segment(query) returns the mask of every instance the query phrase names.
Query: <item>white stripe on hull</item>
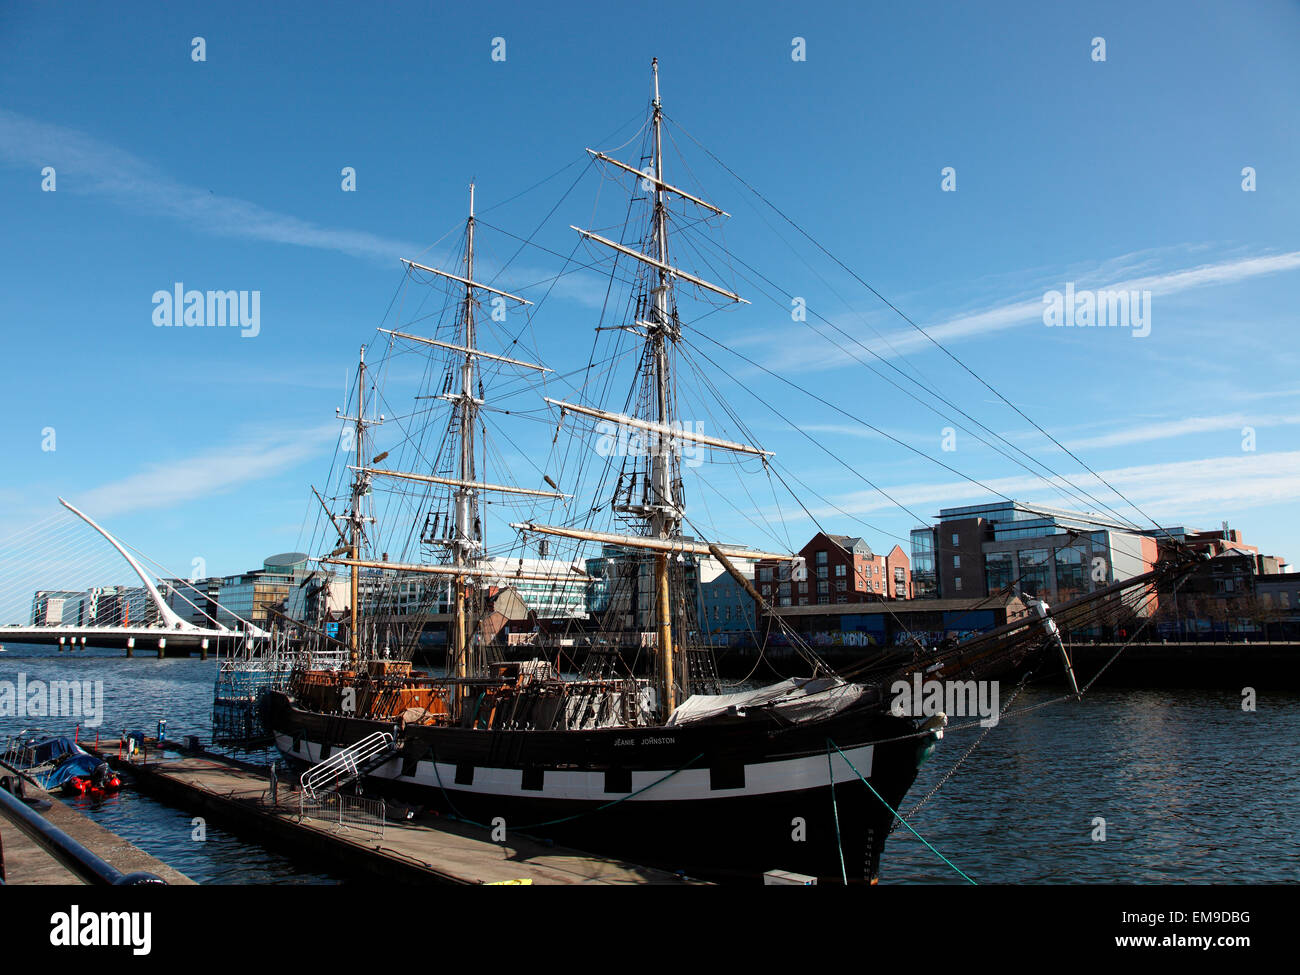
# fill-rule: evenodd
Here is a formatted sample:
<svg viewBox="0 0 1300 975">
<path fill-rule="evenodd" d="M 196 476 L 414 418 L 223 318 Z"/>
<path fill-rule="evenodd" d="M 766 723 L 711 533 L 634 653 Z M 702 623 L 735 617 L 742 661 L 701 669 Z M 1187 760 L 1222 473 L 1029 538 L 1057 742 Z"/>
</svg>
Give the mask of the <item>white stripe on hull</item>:
<svg viewBox="0 0 1300 975">
<path fill-rule="evenodd" d="M 414 775 L 402 775 L 403 758 L 397 756 L 367 774 L 379 778 L 443 789 L 449 792 L 526 798 L 607 802 L 622 798 L 632 801 L 694 800 L 767 795 L 827 787 L 833 769 L 835 784 L 858 780 L 848 761 L 864 776 L 871 775 L 873 746 L 865 745 L 843 751 L 846 758 L 835 752 L 828 763 L 825 754 L 744 765 L 744 787 L 711 789 L 709 768 L 687 768 L 669 776 L 673 769 L 632 771 L 632 794 L 606 791 L 604 771 L 546 770 L 541 789 L 523 789 L 521 770 L 475 766 L 472 785 L 457 784 L 455 764 L 419 760 Z M 304 738 L 295 752 L 292 735 L 276 734 L 276 745 L 285 755 L 312 764 L 320 761 L 321 746 Z"/>
</svg>

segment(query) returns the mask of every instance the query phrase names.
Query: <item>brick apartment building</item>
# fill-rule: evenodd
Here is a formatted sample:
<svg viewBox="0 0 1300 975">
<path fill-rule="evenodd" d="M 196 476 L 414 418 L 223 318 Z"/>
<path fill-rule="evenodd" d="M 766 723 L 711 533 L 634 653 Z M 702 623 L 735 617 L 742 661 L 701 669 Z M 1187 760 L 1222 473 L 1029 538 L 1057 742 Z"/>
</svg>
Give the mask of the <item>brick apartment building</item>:
<svg viewBox="0 0 1300 975">
<path fill-rule="evenodd" d="M 909 599 L 912 595 L 911 564 L 908 556 L 898 544 L 886 555 L 875 554 L 863 538 L 819 532 L 799 551 L 803 564 L 792 571 L 788 562 L 761 561 L 756 564 L 755 584 L 761 596 L 774 606 L 800 606 Z"/>
</svg>

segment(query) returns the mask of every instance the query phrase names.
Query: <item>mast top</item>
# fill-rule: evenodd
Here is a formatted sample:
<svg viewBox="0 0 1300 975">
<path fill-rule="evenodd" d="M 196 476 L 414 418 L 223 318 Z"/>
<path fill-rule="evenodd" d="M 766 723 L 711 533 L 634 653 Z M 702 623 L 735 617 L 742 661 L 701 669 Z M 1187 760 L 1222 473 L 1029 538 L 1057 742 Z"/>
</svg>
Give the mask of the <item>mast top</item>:
<svg viewBox="0 0 1300 975">
<path fill-rule="evenodd" d="M 660 109 L 661 103 L 659 90 L 658 69 L 658 61 L 656 57 L 652 59 L 652 69 L 654 89 L 654 99 L 653 104 L 656 109 Z"/>
<path fill-rule="evenodd" d="M 473 181 L 469 185 L 470 196 L 469 213 L 470 220 L 474 218 L 474 203 L 475 185 Z"/>
</svg>

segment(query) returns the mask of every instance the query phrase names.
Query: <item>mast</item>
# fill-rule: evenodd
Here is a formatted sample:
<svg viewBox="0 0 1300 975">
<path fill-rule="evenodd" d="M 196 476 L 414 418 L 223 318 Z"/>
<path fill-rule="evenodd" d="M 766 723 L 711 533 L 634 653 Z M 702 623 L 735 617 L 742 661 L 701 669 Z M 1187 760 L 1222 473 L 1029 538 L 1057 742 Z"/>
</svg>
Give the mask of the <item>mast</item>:
<svg viewBox="0 0 1300 975">
<path fill-rule="evenodd" d="M 354 423 L 356 469 L 352 483 L 350 509 L 347 519 L 349 528 L 347 542 L 350 559 L 355 563 L 360 559 L 364 523 L 367 519 L 361 511 L 361 501 L 369 491 L 370 475 L 364 468 L 364 444 L 366 427 L 375 423 L 382 423 L 382 416 L 376 421 L 367 420 L 365 414 L 365 345 L 360 347 L 358 373 L 358 411 L 355 417 L 339 416 Z M 352 564 L 350 572 L 350 612 L 348 643 L 350 664 L 354 667 L 359 663 L 360 653 L 358 620 L 359 616 L 359 564 Z"/>
<path fill-rule="evenodd" d="M 350 663 L 355 667 L 359 659 L 358 608 L 359 596 L 359 566 L 353 565 L 350 569 L 350 604 L 349 655 Z M 358 412 L 356 420 L 355 443 L 357 466 L 364 464 L 363 448 L 364 416 L 365 347 L 361 346 L 359 356 L 358 379 Z M 358 559 L 360 554 L 360 500 L 364 474 L 358 471 L 353 481 L 351 519 L 350 554 L 353 559 Z"/>
<path fill-rule="evenodd" d="M 527 307 L 530 301 L 475 280 L 475 186 L 471 182 L 467 221 L 464 275 L 456 274 L 403 258 L 409 272 L 426 272 L 464 287 L 455 343 L 390 329 L 379 330 L 399 339 L 452 352 L 451 367 L 459 366 L 460 384 L 434 397 L 456 404 L 449 422 L 447 441 L 455 452 L 454 476 L 385 469 L 374 466 L 388 454 L 383 454 L 367 465 L 359 458 L 356 466 L 368 477 L 377 476 L 450 487 L 454 514 L 449 517 L 449 565 L 425 566 L 404 563 L 401 571 L 424 572 L 449 577 L 452 587 L 453 622 L 449 636 L 448 675 L 461 679 L 472 675 L 475 663 L 471 658 L 473 634 L 472 607 L 467 592 L 475 579 L 489 575 L 482 567 L 483 547 L 479 496 L 486 491 L 536 497 L 559 498 L 568 497 L 558 492 L 485 482 L 478 478 L 474 459 L 482 404 L 481 379 L 476 378 L 475 360 L 484 359 L 521 369 L 550 373 L 546 366 L 480 350 L 476 347 L 475 290 L 484 291 Z M 330 559 L 337 564 L 348 564 L 351 560 Z"/>
<path fill-rule="evenodd" d="M 684 497 L 676 471 L 676 442 L 691 441 L 713 449 L 733 451 L 766 457 L 769 452 L 741 444 L 684 430 L 675 421 L 676 402 L 671 357 L 679 332 L 673 288 L 677 279 L 736 303 L 747 303 L 741 296 L 680 269 L 669 262 L 667 196 L 674 195 L 717 216 L 727 216 L 726 212 L 664 180 L 662 102 L 659 89 L 658 58 L 652 59 L 653 93 L 652 111 L 653 167 L 643 171 L 590 148 L 592 157 L 654 184 L 650 254 L 575 226 L 583 237 L 637 261 L 652 274 L 651 301 L 646 320 L 635 321 L 644 333 L 625 325 L 616 326 L 644 336 L 639 407 L 648 416 L 626 416 L 567 402 L 547 400 L 563 414 L 570 412 L 649 431 L 652 456 L 645 470 L 646 502 L 638 504 L 630 493 L 626 505 L 613 501 L 613 510 L 640 518 L 645 535 L 595 537 L 603 533 L 572 534 L 561 526 L 529 525 L 529 530 L 572 537 L 582 537 L 654 552 L 654 589 L 652 602 L 657 644 L 656 664 L 660 709 L 666 717 L 677 705 L 679 673 L 683 690 L 692 691 L 689 669 L 678 668 L 680 654 L 674 640 L 671 559 L 689 554 L 708 554 L 705 546 L 684 542 L 681 533 L 684 522 Z"/>
<path fill-rule="evenodd" d="M 648 332 L 654 371 L 656 421 L 662 428 L 670 424 L 668 338 L 669 318 L 668 291 L 669 287 L 667 238 L 661 126 L 662 110 L 659 88 L 657 57 L 652 62 L 654 93 L 652 118 L 654 146 L 655 192 L 654 216 L 657 257 L 660 265 L 657 269 L 658 285 L 654 290 L 653 323 L 656 327 Z M 656 609 L 661 669 L 663 715 L 667 717 L 676 706 L 676 688 L 669 575 L 668 553 L 656 553 L 655 560 Z M 661 540 L 679 534 L 680 521 L 674 507 L 671 474 L 671 439 L 656 431 L 652 471 L 654 506 L 650 518 L 651 533 Z"/>
<path fill-rule="evenodd" d="M 469 561 L 474 548 L 471 504 L 477 513 L 477 491 L 470 484 L 475 480 L 473 447 L 476 404 L 473 393 L 474 353 L 466 350 L 461 367 L 458 479 L 462 482 L 454 494 L 456 508 L 453 562 L 458 569 L 463 569 Z M 466 575 L 461 573 L 454 577 L 454 592 L 453 656 L 455 677 L 464 678 L 469 674 L 469 639 L 467 622 Z M 468 282 L 465 287 L 462 342 L 465 350 L 475 349 L 473 287 Z M 466 277 L 470 283 L 474 278 L 474 186 L 471 182 L 466 245 Z"/>
</svg>

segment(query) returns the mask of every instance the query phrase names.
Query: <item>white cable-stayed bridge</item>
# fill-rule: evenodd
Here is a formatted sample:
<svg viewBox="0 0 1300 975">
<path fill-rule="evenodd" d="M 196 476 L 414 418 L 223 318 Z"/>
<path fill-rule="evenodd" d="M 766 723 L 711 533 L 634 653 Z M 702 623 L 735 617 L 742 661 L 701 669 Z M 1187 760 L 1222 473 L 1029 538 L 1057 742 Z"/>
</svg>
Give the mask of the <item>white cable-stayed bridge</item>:
<svg viewBox="0 0 1300 975">
<path fill-rule="evenodd" d="M 69 651 L 94 647 L 168 656 L 225 652 L 266 639 L 267 632 L 219 603 L 193 580 L 186 580 L 123 543 L 70 503 L 59 498 L 61 508 L 51 516 L 31 524 L 0 541 L 0 644 L 56 645 Z"/>
</svg>

